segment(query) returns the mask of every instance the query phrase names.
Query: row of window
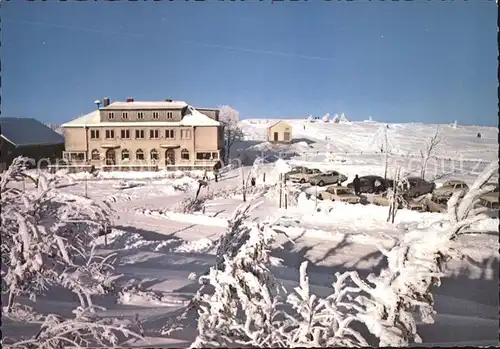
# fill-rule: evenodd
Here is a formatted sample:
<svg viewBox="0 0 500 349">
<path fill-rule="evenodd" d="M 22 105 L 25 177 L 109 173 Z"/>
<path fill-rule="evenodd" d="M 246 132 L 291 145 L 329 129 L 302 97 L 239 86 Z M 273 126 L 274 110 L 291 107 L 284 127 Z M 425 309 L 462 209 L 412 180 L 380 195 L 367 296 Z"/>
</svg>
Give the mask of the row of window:
<svg viewBox="0 0 500 349">
<path fill-rule="evenodd" d="M 180 139 L 187 140 L 191 139 L 191 129 L 180 130 Z M 150 129 L 149 132 L 149 139 L 160 139 L 160 130 L 156 129 Z M 128 129 L 126 130 L 120 130 L 120 139 L 131 139 L 131 133 Z M 175 139 L 175 130 L 171 129 L 165 130 L 165 134 L 164 138 L 169 139 Z M 105 130 L 105 139 L 115 139 L 116 137 L 115 130 Z M 135 130 L 135 139 L 145 139 L 146 134 L 145 130 Z M 90 130 L 90 139 L 100 139 L 100 130 Z"/>
<path fill-rule="evenodd" d="M 120 117 L 124 120 L 128 120 L 129 114 L 129 112 L 122 112 Z M 115 113 L 113 112 L 108 112 L 108 119 L 110 120 L 114 120 L 115 118 Z M 142 112 L 137 112 L 137 116 L 136 114 L 138 120 L 143 120 L 144 118 L 144 113 Z M 153 112 L 152 114 L 152 118 L 156 120 L 160 119 L 159 118 L 159 112 Z M 173 113 L 171 112 L 167 112 L 167 119 L 173 119 Z"/>
<path fill-rule="evenodd" d="M 214 160 L 218 159 L 218 152 L 196 152 L 196 160 Z M 142 149 L 138 149 L 135 153 L 135 160 L 145 160 L 145 154 Z M 156 149 L 152 149 L 149 154 L 149 160 L 159 160 L 159 154 Z M 100 160 L 100 151 L 94 148 L 91 152 L 91 160 Z M 130 160 L 130 151 L 124 148 L 121 152 L 121 160 Z M 190 160 L 190 152 L 186 149 L 181 149 L 181 160 Z M 112 150 L 106 153 L 107 158 L 111 157 L 114 159 L 115 155 L 114 151 Z M 168 154 L 168 149 L 166 152 L 166 158 L 170 158 L 175 155 L 173 153 Z M 171 159 L 172 161 L 175 159 Z"/>
</svg>

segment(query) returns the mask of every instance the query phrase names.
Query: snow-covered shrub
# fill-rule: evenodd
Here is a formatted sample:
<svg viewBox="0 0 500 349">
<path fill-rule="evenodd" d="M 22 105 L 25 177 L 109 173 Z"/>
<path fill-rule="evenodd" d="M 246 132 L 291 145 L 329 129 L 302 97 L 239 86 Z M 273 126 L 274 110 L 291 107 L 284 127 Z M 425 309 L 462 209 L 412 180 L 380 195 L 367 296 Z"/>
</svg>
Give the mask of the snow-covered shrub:
<svg viewBox="0 0 500 349">
<path fill-rule="evenodd" d="M 96 309 L 91 300 L 92 295 L 106 293 L 113 289 L 113 282 L 116 277 L 112 275 L 111 256 L 95 256 L 94 241 L 105 226 L 109 224 L 113 213 L 110 208 L 79 196 L 62 193 L 52 186 L 43 173 L 38 173 L 36 190 L 24 192 L 16 188 L 16 180 L 26 178 L 25 158 L 16 158 L 10 168 L 1 176 L 1 226 L 0 230 L 2 241 L 2 289 L 9 294 L 4 316 L 30 321 L 41 318 L 30 309 L 14 301 L 17 295 L 28 295 L 33 300 L 54 284 L 67 288 L 78 295 L 81 305 L 74 311 L 76 315 L 75 319 L 66 320 L 54 314 L 47 315 L 41 329 L 33 338 L 15 343 L 7 338 L 3 339 L 2 346 L 8 348 L 59 348 L 69 346 L 79 347 L 98 344 L 105 346 L 118 344 L 119 336 L 130 336 L 141 337 L 121 325 L 114 325 L 111 318 L 102 320 L 87 316 Z"/>
<path fill-rule="evenodd" d="M 2 255 L 1 264 L 3 280 L 2 287 L 10 296 L 5 310 L 10 311 L 16 296 L 27 294 L 31 299 L 35 299 L 37 294 L 41 294 L 52 284 L 60 284 L 64 277 L 64 269 L 78 265 L 77 259 L 85 255 L 102 226 L 110 223 L 111 209 L 107 206 L 101 206 L 90 200 L 78 196 L 61 193 L 55 188 L 48 186 L 48 182 L 43 174 L 39 174 L 37 181 L 39 185 L 36 190 L 23 192 L 15 187 L 15 181 L 25 177 L 25 160 L 18 157 L 1 177 L 1 223 L 0 232 L 2 240 Z"/>
<path fill-rule="evenodd" d="M 270 270 L 271 265 L 275 262 L 270 255 L 271 247 L 276 232 L 266 225 L 243 223 L 251 209 L 249 205 L 236 212 L 226 233 L 220 240 L 217 252 L 217 264 L 209 270 L 208 274 L 201 277 L 199 282 L 214 287 L 214 293 L 198 294 L 197 308 L 199 313 L 198 322 L 198 335 L 191 347 L 205 347 L 209 345 L 223 346 L 228 343 L 233 342 L 255 346 L 279 346 L 284 344 L 280 342 L 280 334 L 274 331 L 274 318 L 278 315 L 277 306 L 279 302 L 278 296 L 284 289 L 274 278 Z"/>
<path fill-rule="evenodd" d="M 49 349 L 93 347 L 115 347 L 123 340 L 129 338 L 134 338 L 144 341 L 144 337 L 127 328 L 132 326 L 131 321 L 123 321 L 119 324 L 118 320 L 112 318 L 98 319 L 91 316 L 94 312 L 87 309 L 78 308 L 73 311 L 75 318 L 71 319 L 65 319 L 59 316 L 52 314 L 46 316 L 39 332 L 33 338 L 16 342 L 8 338 L 4 338 L 1 346 L 5 348 L 28 349 Z M 142 327 L 138 321 L 135 325 L 141 330 Z"/>
<path fill-rule="evenodd" d="M 191 196 L 186 197 L 178 204 L 174 207 L 173 211 L 183 213 L 190 213 L 203 211 L 206 201 L 214 199 L 214 195 L 213 191 L 206 190 L 199 195 L 191 197 Z"/>
<path fill-rule="evenodd" d="M 115 261 L 115 254 L 110 254 L 106 256 L 97 256 L 95 253 L 95 244 L 93 244 L 89 255 L 82 265 L 75 265 L 68 268 L 60 275 L 61 285 L 69 289 L 77 295 L 82 309 L 89 308 L 92 312 L 93 308 L 92 296 L 106 294 L 114 290 L 114 281 L 122 276 L 111 274 L 114 268 L 113 265 Z"/>
</svg>

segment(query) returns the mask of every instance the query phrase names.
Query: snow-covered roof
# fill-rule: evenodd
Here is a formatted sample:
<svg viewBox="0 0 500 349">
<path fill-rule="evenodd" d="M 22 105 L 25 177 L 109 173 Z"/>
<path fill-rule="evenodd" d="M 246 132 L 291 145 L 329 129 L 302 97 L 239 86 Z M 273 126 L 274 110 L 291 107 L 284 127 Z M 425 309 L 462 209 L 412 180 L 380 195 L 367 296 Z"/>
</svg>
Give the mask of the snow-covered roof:
<svg viewBox="0 0 500 349">
<path fill-rule="evenodd" d="M 189 105 L 183 101 L 137 101 L 129 102 L 117 101 L 112 103 L 105 107 L 101 108 L 102 110 L 131 109 L 129 110 L 140 109 L 181 109 Z"/>
<path fill-rule="evenodd" d="M 274 123 L 268 126 L 268 128 L 271 128 L 281 123 L 283 123 L 289 126 L 290 128 L 291 126 L 288 122 L 284 120 L 280 120 L 280 121 Z"/>
<path fill-rule="evenodd" d="M 100 123 L 100 115 L 99 110 L 95 110 L 91 112 L 76 119 L 70 121 L 61 125 L 61 127 L 83 127 L 89 125 L 97 124 Z"/>
<path fill-rule="evenodd" d="M 180 122 L 181 125 L 188 126 L 219 126 L 220 124 L 219 122 L 212 119 L 206 115 L 200 112 L 194 108 L 190 106 L 188 106 L 188 113 L 184 116 Z"/>
<path fill-rule="evenodd" d="M 101 122 L 99 110 L 95 110 L 74 120 L 68 122 L 61 125 L 63 128 L 68 127 L 83 127 L 87 126 L 92 127 L 161 127 L 184 126 L 220 126 L 220 122 L 216 121 L 192 107 L 188 105 L 188 113 L 179 122 L 169 121 L 156 121 L 132 122 L 128 121 L 122 122 Z"/>
</svg>

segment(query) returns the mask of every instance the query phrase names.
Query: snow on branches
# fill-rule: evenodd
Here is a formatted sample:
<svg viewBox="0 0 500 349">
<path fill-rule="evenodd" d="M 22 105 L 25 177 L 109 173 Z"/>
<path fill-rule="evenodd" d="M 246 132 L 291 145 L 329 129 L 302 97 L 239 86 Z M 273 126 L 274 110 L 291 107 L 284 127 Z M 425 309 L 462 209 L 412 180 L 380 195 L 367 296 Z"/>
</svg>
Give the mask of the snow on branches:
<svg viewBox="0 0 500 349">
<path fill-rule="evenodd" d="M 16 158 L 11 166 L 1 177 L 1 223 L 0 232 L 2 240 L 2 266 L 3 284 L 9 294 L 9 299 L 6 307 L 7 313 L 11 310 L 15 297 L 24 294 L 29 295 L 31 299 L 44 292 L 51 284 L 60 284 L 64 277 L 64 269 L 77 266 L 77 259 L 84 256 L 98 234 L 98 228 L 110 223 L 111 209 L 107 206 L 101 206 L 92 201 L 78 196 L 62 193 L 52 187 L 48 186 L 48 182 L 43 174 L 38 175 L 38 186 L 36 190 L 23 192 L 15 187 L 16 180 L 25 178 L 25 158 Z"/>
<path fill-rule="evenodd" d="M 144 341 L 144 337 L 127 328 L 132 325 L 129 321 L 120 323 L 115 319 L 110 318 L 100 319 L 96 319 L 88 315 L 96 312 L 87 308 L 79 307 L 72 312 L 76 315 L 74 319 L 66 319 L 50 313 L 45 319 L 37 335 L 29 339 L 16 342 L 4 338 L 3 344 L 3 348 L 31 349 L 57 349 L 66 347 L 79 348 L 92 346 L 107 347 L 116 347 L 123 339 L 134 338 Z"/>
<path fill-rule="evenodd" d="M 271 247 L 278 232 L 273 229 L 270 222 L 249 224 L 244 222 L 252 208 L 246 205 L 236 212 L 225 235 L 219 241 L 216 264 L 208 273 L 200 278 L 202 289 L 211 288 L 212 292 L 198 293 L 196 302 L 199 314 L 198 321 L 198 336 L 190 347 L 225 346 L 231 343 L 256 347 L 301 347 L 334 346 L 368 346 L 367 342 L 360 333 L 353 329 L 350 324 L 356 321 L 360 322 L 356 315 L 356 306 L 348 293 L 360 289 L 347 286 L 349 278 L 356 279 L 355 273 L 347 273 L 337 277 L 333 294 L 324 299 L 310 294 L 306 271 L 307 263 L 303 263 L 300 269 L 300 285 L 287 297 L 286 288 L 272 275 L 271 268 L 279 262 L 271 256 Z"/>
<path fill-rule="evenodd" d="M 420 153 L 422 161 L 422 165 L 420 173 L 421 178 L 425 180 L 425 176 L 429 160 L 433 157 L 433 154 L 441 142 L 440 130 L 438 126 L 433 136 L 429 139 L 429 141 L 425 146 L 425 148 L 420 150 Z"/>
<path fill-rule="evenodd" d="M 104 346 L 117 345 L 119 337 L 128 336 L 142 337 L 125 328 L 113 324 L 111 319 L 100 319 L 87 316 L 96 311 L 91 298 L 94 295 L 107 293 L 112 290 L 114 281 L 118 276 L 112 275 L 112 264 L 114 256 L 97 256 L 94 242 L 101 230 L 110 225 L 113 212 L 110 207 L 79 196 L 63 193 L 53 186 L 44 174 L 38 172 L 35 190 L 20 191 L 15 182 L 30 177 L 26 173 L 26 158 L 16 158 L 11 166 L 1 177 L 1 218 L 2 258 L 1 262 L 3 291 L 9 294 L 4 316 L 25 321 L 41 318 L 30 308 L 15 302 L 19 296 L 28 295 L 33 301 L 52 285 L 58 285 L 75 293 L 80 301 L 80 305 L 75 311 L 75 319 L 64 319 L 54 314 L 45 315 L 45 321 L 37 335 L 30 339 L 14 343 L 4 339 L 2 343 L 3 347 L 22 348 L 60 348 L 64 346 L 79 347 L 98 344 Z"/>
<path fill-rule="evenodd" d="M 274 278 L 270 270 L 273 260 L 270 255 L 271 247 L 276 232 L 265 225 L 243 223 L 252 207 L 248 206 L 238 209 L 231 221 L 226 234 L 221 238 L 217 252 L 217 264 L 209 270 L 208 274 L 201 277 L 200 282 L 213 288 L 213 293 L 200 294 L 198 301 L 198 335 L 191 347 L 205 347 L 209 345 L 221 346 L 233 342 L 241 344 L 256 346 L 282 346 L 279 334 L 274 331 L 273 319 L 277 314 L 278 295 L 282 287 Z"/>
<path fill-rule="evenodd" d="M 239 125 L 239 112 L 231 107 L 227 105 L 219 106 L 219 120 L 222 124 L 224 128 L 225 152 L 225 163 L 229 158 L 230 150 L 235 141 L 243 139 L 244 135 Z"/>
</svg>

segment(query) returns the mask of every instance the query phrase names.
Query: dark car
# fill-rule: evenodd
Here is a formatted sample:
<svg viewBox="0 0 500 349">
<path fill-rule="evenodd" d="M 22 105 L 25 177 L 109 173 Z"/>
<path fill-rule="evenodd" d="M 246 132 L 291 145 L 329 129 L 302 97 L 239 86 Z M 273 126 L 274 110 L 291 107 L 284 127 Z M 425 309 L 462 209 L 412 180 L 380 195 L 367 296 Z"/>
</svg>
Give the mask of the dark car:
<svg viewBox="0 0 500 349">
<path fill-rule="evenodd" d="M 377 193 L 385 192 L 389 186 L 389 184 L 383 177 L 374 175 L 369 175 L 365 176 L 359 177 L 360 181 L 360 193 Z M 354 190 L 354 185 L 352 182 L 348 184 L 347 183 L 347 187 Z"/>
<path fill-rule="evenodd" d="M 432 182 L 428 182 L 423 179 L 419 177 L 409 177 L 405 179 L 408 183 L 403 190 L 403 197 L 415 198 L 427 194 L 432 193 L 436 187 L 436 184 Z"/>
</svg>

